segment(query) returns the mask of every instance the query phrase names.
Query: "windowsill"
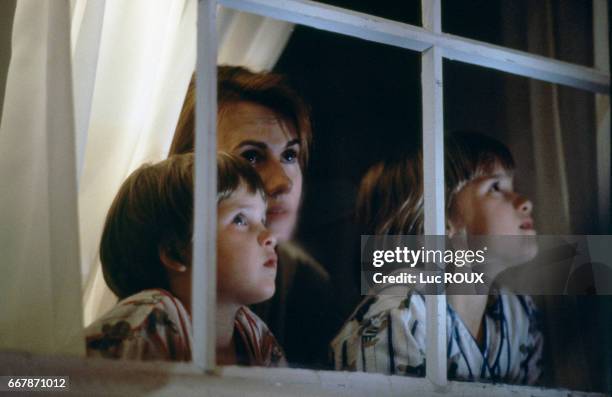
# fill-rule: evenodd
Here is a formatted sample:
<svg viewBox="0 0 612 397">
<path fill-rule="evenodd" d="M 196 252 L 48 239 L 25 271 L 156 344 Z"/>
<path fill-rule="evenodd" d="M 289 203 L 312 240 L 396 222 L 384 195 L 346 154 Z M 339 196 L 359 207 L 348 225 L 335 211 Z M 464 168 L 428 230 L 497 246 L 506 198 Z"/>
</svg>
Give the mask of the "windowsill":
<svg viewBox="0 0 612 397">
<path fill-rule="evenodd" d="M 221 367 L 215 374 L 206 374 L 193 365 L 186 363 L 119 361 L 60 356 L 47 356 L 16 352 L 0 352 L 0 374 L 20 376 L 70 376 L 70 393 L 76 395 L 107 394 L 111 391 L 123 395 L 161 395 L 180 396 L 188 395 L 285 396 L 324 395 L 337 396 L 407 396 L 406 392 L 412 392 L 417 396 L 463 395 L 470 396 L 514 396 L 596 397 L 604 394 L 577 392 L 559 389 L 546 389 L 533 387 L 462 382 L 450 382 L 447 391 L 437 391 L 427 379 L 352 372 L 318 371 L 299 369 L 279 369 L 236 367 Z"/>
</svg>

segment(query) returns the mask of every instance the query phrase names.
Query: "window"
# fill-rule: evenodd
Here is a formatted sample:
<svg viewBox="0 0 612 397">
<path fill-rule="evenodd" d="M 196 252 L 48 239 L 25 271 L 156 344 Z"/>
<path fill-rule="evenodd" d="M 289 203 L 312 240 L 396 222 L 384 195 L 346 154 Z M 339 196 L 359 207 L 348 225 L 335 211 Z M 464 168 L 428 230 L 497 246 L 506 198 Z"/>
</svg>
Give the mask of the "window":
<svg viewBox="0 0 612 397">
<path fill-rule="evenodd" d="M 441 20 L 441 6 L 439 1 L 422 1 L 422 28 L 313 2 L 289 1 L 281 3 L 263 0 L 253 1 L 225 0 L 220 2 L 223 6 L 368 40 L 414 51 L 421 52 L 422 88 L 422 119 L 425 180 L 434 182 L 425 184 L 425 234 L 444 234 L 444 210 L 443 161 L 443 103 L 444 91 L 442 87 L 444 59 L 449 59 L 522 76 L 568 86 L 605 95 L 608 90 L 608 78 L 605 71 L 587 68 L 484 43 L 442 33 Z M 446 375 L 446 361 L 437 358 L 446 357 L 445 318 L 446 303 L 444 296 L 427 296 L 428 316 L 427 378 L 433 385 L 442 386 L 449 384 Z M 200 43 L 198 59 L 203 60 L 198 66 L 198 75 L 213 77 L 215 73 L 214 43 Z M 203 2 L 200 6 L 212 22 L 214 13 L 213 6 Z M 215 96 L 206 90 L 202 95 L 205 82 L 199 87 L 200 103 Z M 212 122 L 205 116 L 215 113 L 210 109 L 201 109 L 203 119 L 208 127 Z M 202 246 L 214 235 L 196 237 Z M 209 130 L 200 129 L 197 133 L 204 134 L 211 135 Z M 610 186 L 600 186 L 600 192 L 606 191 Z M 477 384 L 465 385 L 461 387 L 483 387 Z M 608 169 L 598 168 L 598 172 L 606 174 Z M 206 168 L 214 165 L 209 158 Z M 199 284 L 205 285 L 203 276 Z M 201 360 L 200 365 L 211 362 Z M 199 335 L 205 336 L 205 332 L 201 330 Z M 207 202 L 214 202 L 210 196 Z M 207 256 L 209 262 L 213 257 Z M 200 205 L 207 201 L 201 200 Z"/>
<path fill-rule="evenodd" d="M 422 0 L 422 27 L 388 20 L 309 1 L 293 0 L 219 0 L 219 4 L 228 7 L 421 53 L 422 89 L 422 134 L 426 182 L 425 201 L 426 235 L 444 235 L 443 137 L 444 123 L 444 91 L 442 83 L 447 59 L 597 93 L 599 115 L 608 114 L 607 125 L 598 126 L 598 146 L 601 150 L 597 168 L 599 185 L 599 216 L 609 220 L 609 172 L 610 168 L 609 133 L 609 74 L 607 56 L 596 57 L 596 68 L 583 67 L 442 33 L 440 0 Z M 409 390 L 432 392 L 444 389 L 466 394 L 504 395 L 511 391 L 527 395 L 535 392 L 533 388 L 514 386 L 499 386 L 447 381 L 446 356 L 445 296 L 427 296 L 428 319 L 427 379 L 400 378 L 358 373 L 335 373 L 298 370 L 274 370 L 251 368 L 215 368 L 214 337 L 208 326 L 215 321 L 214 294 L 193 294 L 193 325 L 194 329 L 193 366 L 170 364 L 156 367 L 145 363 L 130 363 L 130 368 L 151 372 L 161 367 L 163 375 L 155 380 L 168 391 L 195 388 L 192 383 L 181 388 L 171 381 L 184 382 L 203 371 L 221 374 L 221 378 L 210 376 L 200 378 L 212 389 L 216 387 L 235 387 L 246 390 L 276 391 L 278 395 L 317 390 L 343 393 L 347 391 L 394 392 Z M 194 261 L 210 265 L 194 267 L 193 282 L 195 288 L 215 291 L 216 198 L 215 193 L 216 167 L 216 24 L 217 2 L 213 0 L 199 0 L 198 5 L 198 54 L 197 109 L 195 228 L 194 233 Z M 58 368 L 80 375 L 88 370 L 76 370 L 79 360 L 67 360 Z M 103 363 L 91 363 L 91 371 L 112 371 L 114 365 Z M 56 362 L 42 358 L 34 368 L 49 371 Z M 567 391 L 540 391 L 547 395 L 567 395 Z M 25 370 L 27 364 L 17 363 L 14 371 Z M 594 1 L 594 7 L 607 7 L 604 1 Z M 13 356 L 7 354 L 2 362 L 13 361 Z M 118 380 L 116 384 L 125 385 L 133 381 Z M 290 385 L 278 391 L 276 384 Z M 77 390 L 88 390 L 82 385 L 76 385 Z"/>
</svg>

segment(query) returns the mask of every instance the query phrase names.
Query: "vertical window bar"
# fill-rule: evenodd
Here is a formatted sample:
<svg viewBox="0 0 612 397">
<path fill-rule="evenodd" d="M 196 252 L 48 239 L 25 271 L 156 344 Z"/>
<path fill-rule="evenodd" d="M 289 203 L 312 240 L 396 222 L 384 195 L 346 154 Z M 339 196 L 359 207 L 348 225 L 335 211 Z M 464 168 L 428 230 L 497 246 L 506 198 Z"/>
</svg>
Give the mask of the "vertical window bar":
<svg viewBox="0 0 612 397">
<path fill-rule="evenodd" d="M 598 207 L 600 227 L 601 234 L 608 234 L 612 225 L 610 217 L 610 179 L 611 159 L 610 148 L 611 150 L 610 127 L 610 100 L 608 95 L 596 94 L 596 113 L 595 111 L 597 134 L 597 162 L 598 184 Z M 608 11 L 608 4 L 607 0 L 594 0 L 593 5 L 593 19 L 594 67 L 598 70 L 609 74 L 610 70 L 609 60 Z"/>
<path fill-rule="evenodd" d="M 443 106 L 442 53 L 440 48 L 433 46 L 422 53 L 421 76 L 422 90 L 423 132 L 424 223 L 424 229 L 425 235 L 436 235 L 443 236 L 445 232 L 444 146 Z M 426 355 L 426 376 L 436 387 L 443 387 L 447 385 L 446 336 L 446 295 L 438 294 L 436 295 L 426 295 L 427 344 Z M 423 27 L 436 33 L 441 33 L 441 0 L 422 0 L 422 13 Z"/>
<path fill-rule="evenodd" d="M 193 363 L 207 372 L 215 369 L 215 332 L 216 290 L 216 243 L 217 207 L 216 203 L 217 181 L 216 149 L 217 83 L 216 59 L 217 55 L 216 19 L 216 0 L 198 0 L 197 31 L 196 112 L 194 196 L 194 224 L 192 278 Z"/>
</svg>

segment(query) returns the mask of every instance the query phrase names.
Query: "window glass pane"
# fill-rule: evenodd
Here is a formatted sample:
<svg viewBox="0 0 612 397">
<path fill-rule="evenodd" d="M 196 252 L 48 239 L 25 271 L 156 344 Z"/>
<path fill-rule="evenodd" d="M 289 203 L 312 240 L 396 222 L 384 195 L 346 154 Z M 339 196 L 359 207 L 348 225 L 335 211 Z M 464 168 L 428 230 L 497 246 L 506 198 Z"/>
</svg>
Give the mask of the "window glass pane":
<svg viewBox="0 0 612 397">
<path fill-rule="evenodd" d="M 562 167 L 568 174 L 566 178 L 570 197 L 569 210 L 572 221 L 563 225 L 550 224 L 556 217 L 549 204 L 536 202 L 540 208 L 535 214 L 535 221 L 541 225 L 537 231 L 547 234 L 577 233 L 584 234 L 596 234 L 599 226 L 597 218 L 596 185 L 591 186 L 591 194 L 582 194 L 581 185 L 584 180 L 596 180 L 595 152 L 596 148 L 596 132 L 594 106 L 594 95 L 585 91 L 525 78 L 458 62 L 445 60 L 444 66 L 445 100 L 445 129 L 475 129 L 485 131 L 507 142 L 517 161 L 517 182 L 529 196 L 534 196 L 537 190 L 537 183 L 531 176 L 536 165 L 534 158 L 539 155 L 545 155 L 546 161 L 552 161 L 554 146 L 546 146 L 546 153 L 536 153 L 534 148 L 538 134 L 548 134 L 552 137 L 559 135 L 560 154 L 565 161 Z M 560 125 L 555 127 L 557 117 Z"/>
<path fill-rule="evenodd" d="M 549 57 L 568 62 L 589 66 L 593 65 L 593 1 L 554 1 L 500 0 L 452 1 L 442 0 L 442 24 L 444 32 Z"/>
<path fill-rule="evenodd" d="M 514 190 L 522 196 L 512 196 L 519 201 L 528 198 L 533 205 L 528 211 L 539 236 L 566 234 L 578 235 L 599 234 L 597 171 L 597 139 L 594 109 L 595 95 L 588 92 L 507 74 L 457 62 L 444 61 L 445 96 L 444 101 L 446 130 L 477 130 L 500 141 L 510 149 L 515 161 Z M 605 379 L 610 370 L 609 363 L 612 353 L 610 346 L 611 325 L 608 315 L 601 316 L 605 310 L 610 311 L 610 296 L 537 296 L 533 297 L 541 314 L 541 327 L 544 340 L 542 385 L 592 391 L 610 390 Z M 538 256 L 532 262 L 505 271 L 497 278 L 501 286 L 514 279 L 531 280 L 538 275 L 534 269 Z M 561 267 L 543 275 L 543 279 L 552 279 L 565 269 Z M 594 283 L 594 276 L 591 272 L 589 282 Z M 499 213 L 496 222 L 503 217 Z"/>
<path fill-rule="evenodd" d="M 362 177 L 376 163 L 414 148 L 420 144 L 421 129 L 420 86 L 420 55 L 413 52 L 305 27 L 297 26 L 283 54 L 275 67 L 275 71 L 286 74 L 312 106 L 313 143 L 310 160 L 304 176 L 304 197 L 295 240 L 325 267 L 330 274 L 338 305 L 332 320 L 338 329 L 362 299 L 359 289 L 359 249 L 361 229 L 356 225 L 355 214 L 356 197 Z"/>
</svg>

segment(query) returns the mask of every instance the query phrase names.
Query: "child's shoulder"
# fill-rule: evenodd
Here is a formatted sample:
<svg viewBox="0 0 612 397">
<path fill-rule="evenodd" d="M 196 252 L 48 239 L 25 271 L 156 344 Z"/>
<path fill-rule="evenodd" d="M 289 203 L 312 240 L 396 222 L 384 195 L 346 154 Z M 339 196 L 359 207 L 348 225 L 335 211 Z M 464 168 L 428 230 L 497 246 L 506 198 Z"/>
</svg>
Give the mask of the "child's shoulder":
<svg viewBox="0 0 612 397">
<path fill-rule="evenodd" d="M 338 345 L 359 335 L 377 333 L 386 328 L 390 319 L 406 325 L 416 322 L 424 324 L 426 316 L 425 303 L 424 296 L 417 292 L 411 290 L 402 295 L 372 295 L 367 297 L 360 303 L 344 325 L 332 343 L 332 345 Z"/>
<path fill-rule="evenodd" d="M 180 301 L 170 293 L 162 289 L 148 289 L 135 294 L 121 300 L 110 310 L 86 328 L 88 334 L 109 324 L 128 323 L 133 329 L 143 324 L 148 317 L 153 313 L 159 313 L 164 312 L 173 317 L 181 317 L 186 310 Z"/>
<path fill-rule="evenodd" d="M 261 332 L 269 332 L 268 328 L 264 321 L 256 314 L 250 309 L 246 306 L 241 306 L 238 310 L 236 315 L 236 319 L 235 324 L 243 327 L 247 327 L 252 328 Z"/>
<path fill-rule="evenodd" d="M 351 316 L 331 343 L 334 360 L 335 369 L 370 371 L 389 373 L 395 370 L 422 376 L 424 372 L 424 352 L 426 340 L 426 310 L 424 296 L 417 292 L 406 289 L 405 294 L 395 295 L 373 295 L 364 299 Z M 393 364 L 391 357 L 399 358 L 401 355 L 401 359 Z M 395 289 L 394 294 L 400 293 Z"/>
<path fill-rule="evenodd" d="M 113 308 L 86 328 L 85 332 L 88 355 L 115 358 L 181 360 L 190 358 L 191 325 L 188 313 L 180 301 L 167 291 L 160 289 L 151 289 L 142 291 L 122 300 Z"/>
<path fill-rule="evenodd" d="M 531 318 L 539 315 L 539 310 L 535 302 L 531 296 L 527 295 L 516 294 L 511 291 L 504 289 L 500 289 L 499 294 L 498 301 L 503 302 L 503 307 L 506 315 L 511 315 L 515 317 L 526 317 Z"/>
<path fill-rule="evenodd" d="M 418 292 L 409 289 L 405 294 L 399 295 L 385 295 L 381 294 L 369 296 L 361 302 L 351 316 L 350 319 L 359 322 L 388 314 L 392 311 L 397 312 L 401 312 L 403 316 L 420 316 L 425 314 L 425 299 L 423 295 Z"/>
<path fill-rule="evenodd" d="M 494 311 L 504 310 L 502 314 L 506 321 L 510 324 L 517 330 L 526 333 L 526 335 L 539 334 L 543 327 L 543 321 L 542 314 L 532 297 L 528 295 L 513 294 L 507 291 L 501 291 L 500 300 L 504 305 L 497 305 L 501 308 Z"/>
<path fill-rule="evenodd" d="M 247 307 L 243 306 L 238 309 L 235 320 L 235 332 L 240 338 L 238 342 L 241 345 L 236 349 L 244 357 L 239 357 L 244 364 L 250 365 L 274 367 L 287 365 L 283 350 L 277 341 L 275 337 L 263 320 Z"/>
</svg>

